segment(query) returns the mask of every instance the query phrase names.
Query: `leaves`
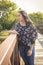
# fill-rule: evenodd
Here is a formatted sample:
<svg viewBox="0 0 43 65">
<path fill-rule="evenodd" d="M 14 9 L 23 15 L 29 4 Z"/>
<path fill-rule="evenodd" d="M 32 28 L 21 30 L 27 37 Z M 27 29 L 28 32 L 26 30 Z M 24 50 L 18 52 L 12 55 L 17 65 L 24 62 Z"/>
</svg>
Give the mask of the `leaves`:
<svg viewBox="0 0 43 65">
<path fill-rule="evenodd" d="M 29 14 L 30 17 L 36 26 L 41 25 L 39 24 L 43 24 L 43 13 L 37 12 L 38 13 L 33 13 Z"/>
<path fill-rule="evenodd" d="M 0 23 L 4 30 L 5 29 L 10 29 L 12 25 L 17 19 L 17 13 L 16 8 L 17 10 L 17 5 L 14 3 L 7 0 L 3 0 L 1 1 L 0 2 L 0 9 L 3 13 L 2 12 L 2 17 L 0 19 Z"/>
</svg>

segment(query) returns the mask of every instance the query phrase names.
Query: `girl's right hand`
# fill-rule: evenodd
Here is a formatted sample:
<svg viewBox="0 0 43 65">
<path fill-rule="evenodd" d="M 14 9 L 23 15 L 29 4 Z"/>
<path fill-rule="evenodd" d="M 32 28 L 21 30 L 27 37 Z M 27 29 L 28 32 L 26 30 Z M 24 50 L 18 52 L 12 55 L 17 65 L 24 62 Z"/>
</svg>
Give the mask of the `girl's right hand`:
<svg viewBox="0 0 43 65">
<path fill-rule="evenodd" d="M 20 34 L 15 30 L 11 30 L 10 29 L 9 34 Z"/>
</svg>

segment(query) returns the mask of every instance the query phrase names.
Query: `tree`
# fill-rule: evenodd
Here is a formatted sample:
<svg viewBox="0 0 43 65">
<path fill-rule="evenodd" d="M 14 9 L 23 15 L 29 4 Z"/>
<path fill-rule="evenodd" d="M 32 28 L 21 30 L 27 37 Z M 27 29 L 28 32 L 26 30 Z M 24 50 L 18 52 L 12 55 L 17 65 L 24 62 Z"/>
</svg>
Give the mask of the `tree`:
<svg viewBox="0 0 43 65">
<path fill-rule="evenodd" d="M 29 15 L 33 22 L 36 26 L 39 33 L 40 32 L 42 35 L 43 33 L 43 13 L 37 12 L 38 13 L 33 13 L 29 14 Z"/>
<path fill-rule="evenodd" d="M 2 25 L 0 25 L 0 31 L 2 31 L 3 27 L 2 29 Z"/>
<path fill-rule="evenodd" d="M 33 13 L 29 14 L 29 16 L 37 27 L 39 25 L 42 24 L 43 24 L 43 13 L 37 12 L 38 13 Z"/>
<path fill-rule="evenodd" d="M 7 0 L 3 0 L 1 1 L 0 2 L 0 10 L 3 11 L 2 16 L 0 19 L 0 22 L 3 27 L 3 29 L 10 29 L 14 22 L 15 21 L 17 20 L 17 13 L 16 8 L 17 10 L 17 5 L 14 3 Z"/>
</svg>

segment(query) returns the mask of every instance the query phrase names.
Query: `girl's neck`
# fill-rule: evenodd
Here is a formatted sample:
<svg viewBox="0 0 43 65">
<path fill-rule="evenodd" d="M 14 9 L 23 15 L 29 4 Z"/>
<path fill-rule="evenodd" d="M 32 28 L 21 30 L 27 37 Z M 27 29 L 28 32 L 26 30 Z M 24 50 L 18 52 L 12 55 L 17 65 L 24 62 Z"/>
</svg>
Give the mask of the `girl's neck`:
<svg viewBox="0 0 43 65">
<path fill-rule="evenodd" d="M 26 26 L 26 22 L 25 21 L 21 21 L 20 23 L 22 26 Z"/>
</svg>

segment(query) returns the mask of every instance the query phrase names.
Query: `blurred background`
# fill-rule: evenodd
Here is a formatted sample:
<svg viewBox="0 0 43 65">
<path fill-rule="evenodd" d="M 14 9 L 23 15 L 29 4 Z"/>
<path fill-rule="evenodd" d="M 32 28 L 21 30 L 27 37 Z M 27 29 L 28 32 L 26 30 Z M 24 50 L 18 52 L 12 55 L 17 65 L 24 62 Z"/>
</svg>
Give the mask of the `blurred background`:
<svg viewBox="0 0 43 65">
<path fill-rule="evenodd" d="M 36 44 L 36 50 L 37 52 L 36 52 L 36 56 L 40 55 L 40 57 L 43 57 L 43 0 L 0 0 L 0 45 L 5 40 L 9 34 L 8 30 L 11 30 L 12 28 L 14 28 L 15 23 L 17 23 L 18 22 L 18 19 L 17 19 L 17 13 L 18 13 L 18 10 L 25 10 L 27 12 L 28 16 L 30 17 L 37 29 L 37 32 L 38 32 L 38 38 L 37 39 L 38 44 Z M 37 63 L 37 65 L 39 65 L 40 64 L 40 65 L 43 65 L 43 61 L 42 60 L 43 60 L 43 58 L 42 58 L 42 60 L 41 60 L 41 58 L 40 58 L 40 60 L 39 60 L 39 56 L 37 61 L 40 62 L 39 64 Z M 37 49 L 39 49 L 39 51 L 37 51 Z M 41 52 L 39 53 L 39 51 Z M 40 64 L 41 62 L 42 64 Z M 41 50 L 41 51 L 40 50 Z M 41 60 L 41 61 L 40 60 Z"/>
</svg>

